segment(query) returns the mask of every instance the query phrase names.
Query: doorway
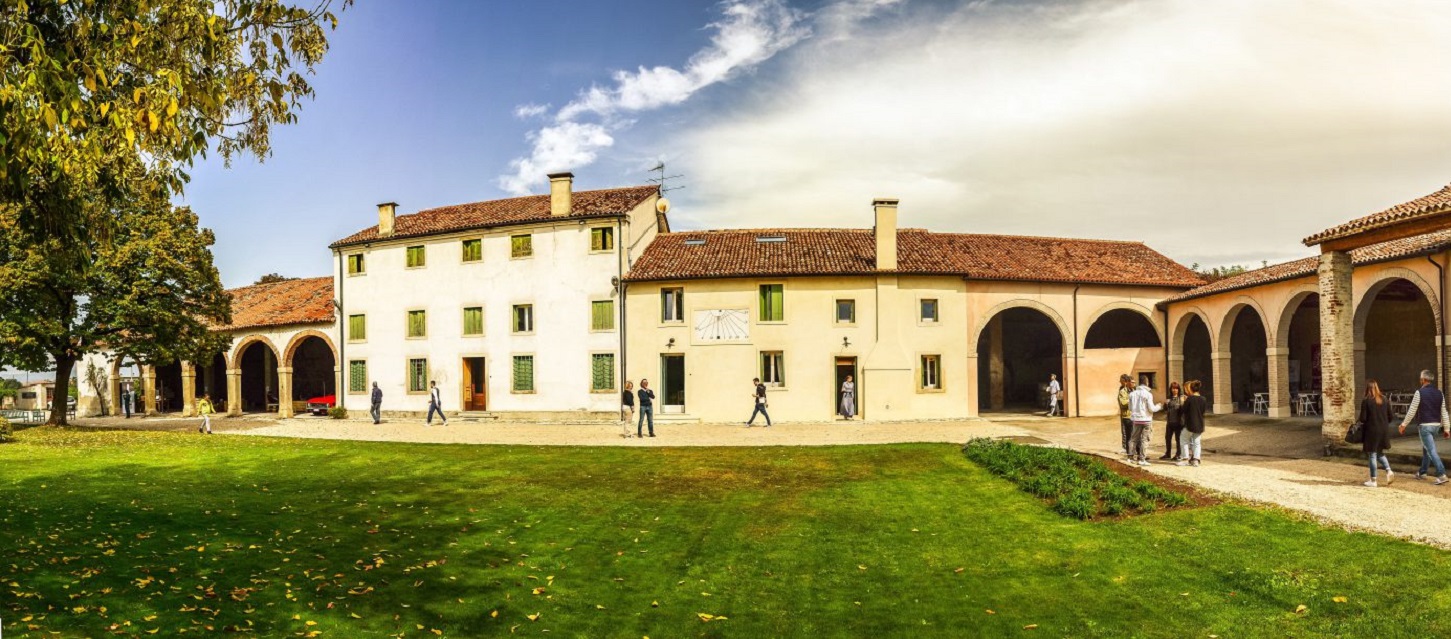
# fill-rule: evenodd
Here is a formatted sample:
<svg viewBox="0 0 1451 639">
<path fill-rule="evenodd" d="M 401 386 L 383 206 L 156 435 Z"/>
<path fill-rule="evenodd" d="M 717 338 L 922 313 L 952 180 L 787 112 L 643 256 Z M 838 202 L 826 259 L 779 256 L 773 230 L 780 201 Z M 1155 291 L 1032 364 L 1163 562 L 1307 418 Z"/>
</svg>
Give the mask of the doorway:
<svg viewBox="0 0 1451 639">
<path fill-rule="evenodd" d="M 463 378 L 462 390 L 463 394 L 462 404 L 465 411 L 487 411 L 487 379 L 485 363 L 485 357 L 464 357 L 462 366 Z"/>
<path fill-rule="evenodd" d="M 833 414 L 841 416 L 841 389 L 848 376 L 852 377 L 854 385 L 853 402 L 853 415 L 860 415 L 861 380 L 857 370 L 857 357 L 836 357 L 835 362 L 835 385 L 833 389 L 832 404 Z"/>
<path fill-rule="evenodd" d="M 684 355 L 678 354 L 661 355 L 661 367 L 662 413 L 684 414 L 685 410 L 685 360 Z"/>
</svg>

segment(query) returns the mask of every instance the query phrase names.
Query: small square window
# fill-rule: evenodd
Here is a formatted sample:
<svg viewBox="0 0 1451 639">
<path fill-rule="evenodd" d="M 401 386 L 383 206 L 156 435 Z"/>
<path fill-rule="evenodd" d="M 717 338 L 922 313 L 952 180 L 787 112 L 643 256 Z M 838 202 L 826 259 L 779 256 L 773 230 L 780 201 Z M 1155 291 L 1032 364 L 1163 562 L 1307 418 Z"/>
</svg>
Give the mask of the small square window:
<svg viewBox="0 0 1451 639">
<path fill-rule="evenodd" d="M 426 256 L 424 246 L 414 246 L 406 248 L 406 268 L 419 268 L 425 266 Z"/>
<path fill-rule="evenodd" d="M 922 355 L 920 359 L 920 373 L 919 388 L 926 390 L 942 390 L 941 380 L 940 355 Z"/>
<path fill-rule="evenodd" d="M 683 288 L 661 288 L 661 323 L 684 322 Z"/>
<path fill-rule="evenodd" d="M 836 302 L 836 322 L 844 324 L 852 324 L 856 322 L 855 315 L 855 300 L 849 299 L 838 299 Z"/>
<path fill-rule="evenodd" d="M 533 256 L 532 245 L 532 236 L 527 234 L 522 235 L 516 235 L 511 237 L 511 258 L 525 258 Z"/>
<path fill-rule="evenodd" d="M 772 386 L 780 386 L 784 384 L 784 356 L 782 351 L 762 351 L 761 356 L 761 367 L 760 378 L 764 384 Z"/>
<path fill-rule="evenodd" d="M 463 310 L 463 334 L 467 336 L 477 336 L 484 334 L 483 313 L 483 307 L 465 307 Z"/>
<path fill-rule="evenodd" d="M 614 302 L 611 300 L 604 300 L 591 302 L 591 330 L 596 331 L 607 331 L 614 330 L 615 324 Z"/>
<path fill-rule="evenodd" d="M 467 239 L 462 241 L 462 254 L 461 258 L 463 262 L 476 262 L 482 260 L 482 239 Z"/>
<path fill-rule="evenodd" d="M 412 338 L 419 338 L 426 337 L 427 333 L 426 322 L 426 311 L 422 310 L 413 310 L 407 312 L 407 337 Z"/>
<path fill-rule="evenodd" d="M 426 359 L 410 359 L 408 362 L 408 391 L 412 393 L 420 393 L 428 391 L 428 364 Z"/>
<path fill-rule="evenodd" d="M 348 330 L 348 340 L 357 342 L 366 340 L 366 316 L 362 314 L 349 315 Z"/>
<path fill-rule="evenodd" d="M 939 321 L 939 307 L 937 299 L 922 299 L 920 302 L 920 318 L 922 323 L 935 323 Z"/>
<path fill-rule="evenodd" d="M 591 229 L 591 251 L 610 251 L 614 249 L 615 245 L 614 228 L 608 227 L 597 227 Z"/>
<path fill-rule="evenodd" d="M 532 305 L 528 304 L 522 305 L 513 305 L 513 333 L 530 333 L 534 331 L 532 311 Z"/>
<path fill-rule="evenodd" d="M 352 254 L 347 256 L 347 271 L 349 275 L 357 275 L 365 273 L 365 256 L 362 254 Z"/>
<path fill-rule="evenodd" d="M 534 357 L 530 355 L 519 355 L 513 357 L 512 391 L 517 392 L 534 392 Z"/>
</svg>

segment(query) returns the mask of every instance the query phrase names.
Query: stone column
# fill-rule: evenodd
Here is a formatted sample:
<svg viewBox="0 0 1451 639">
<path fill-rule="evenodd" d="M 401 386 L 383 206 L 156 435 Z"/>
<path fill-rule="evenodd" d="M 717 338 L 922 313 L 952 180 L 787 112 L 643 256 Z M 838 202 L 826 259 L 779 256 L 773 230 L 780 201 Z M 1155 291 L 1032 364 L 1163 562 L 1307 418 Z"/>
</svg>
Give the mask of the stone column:
<svg viewBox="0 0 1451 639">
<path fill-rule="evenodd" d="M 156 390 L 156 375 L 154 366 L 150 365 L 145 365 L 142 369 L 144 400 L 144 407 L 143 414 L 148 415 L 154 415 L 157 413 Z"/>
<path fill-rule="evenodd" d="M 291 367 L 277 367 L 278 393 L 278 407 L 279 417 L 288 418 L 294 416 L 292 401 L 292 373 L 293 371 Z"/>
<path fill-rule="evenodd" d="M 1167 394 L 1168 382 L 1180 382 L 1181 388 L 1186 381 L 1184 371 L 1184 363 L 1185 359 L 1182 354 L 1175 354 L 1168 357 L 1167 379 L 1163 385 Z"/>
<path fill-rule="evenodd" d="M 242 383 L 242 372 L 240 368 L 228 368 L 227 373 L 228 395 L 227 414 L 233 416 L 240 416 L 242 413 L 242 398 L 241 393 Z"/>
<path fill-rule="evenodd" d="M 1355 418 L 1356 407 L 1354 387 L 1356 361 L 1353 316 L 1354 312 L 1351 281 L 1352 263 L 1348 252 L 1332 251 L 1320 255 L 1318 274 L 1319 279 L 1322 383 L 1324 417 L 1321 434 L 1332 443 L 1343 443 L 1346 430 Z"/>
<path fill-rule="evenodd" d="M 1001 410 L 1005 404 L 1005 366 L 1002 340 L 1003 336 L 1001 314 L 993 318 L 988 324 L 989 342 L 989 406 L 991 410 Z"/>
<path fill-rule="evenodd" d="M 967 356 L 967 394 L 966 417 L 975 418 L 980 416 L 979 378 L 980 374 L 979 363 L 979 356 L 971 350 Z"/>
<path fill-rule="evenodd" d="M 1268 396 L 1269 404 L 1267 413 L 1269 417 L 1278 418 L 1290 417 L 1292 413 L 1291 408 L 1289 369 L 1290 348 L 1282 348 L 1272 347 L 1267 349 Z"/>
<path fill-rule="evenodd" d="M 1213 396 L 1212 406 L 1215 414 L 1225 415 L 1234 413 L 1231 356 L 1230 352 L 1214 352 L 1211 356 L 1212 362 L 1213 384 Z"/>
<path fill-rule="evenodd" d="M 182 386 L 182 402 L 181 413 L 183 417 L 193 417 L 197 415 L 196 406 L 196 383 L 194 366 L 188 361 L 180 362 Z"/>
<path fill-rule="evenodd" d="M 114 369 L 108 379 L 109 392 L 108 403 L 110 416 L 116 416 L 123 415 L 123 409 L 121 403 L 121 381 L 119 369 Z"/>
</svg>

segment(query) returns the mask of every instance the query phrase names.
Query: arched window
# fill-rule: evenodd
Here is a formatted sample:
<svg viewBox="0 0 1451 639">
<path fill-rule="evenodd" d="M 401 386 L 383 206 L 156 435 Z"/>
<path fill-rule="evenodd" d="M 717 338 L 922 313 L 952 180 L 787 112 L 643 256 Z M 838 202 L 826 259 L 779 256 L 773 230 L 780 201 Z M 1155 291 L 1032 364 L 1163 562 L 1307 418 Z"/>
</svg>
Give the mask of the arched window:
<svg viewBox="0 0 1451 639">
<path fill-rule="evenodd" d="M 1139 312 L 1127 309 L 1114 309 L 1102 314 L 1090 327 L 1085 338 L 1084 349 L 1155 348 L 1162 346 L 1157 333 L 1151 322 Z"/>
</svg>

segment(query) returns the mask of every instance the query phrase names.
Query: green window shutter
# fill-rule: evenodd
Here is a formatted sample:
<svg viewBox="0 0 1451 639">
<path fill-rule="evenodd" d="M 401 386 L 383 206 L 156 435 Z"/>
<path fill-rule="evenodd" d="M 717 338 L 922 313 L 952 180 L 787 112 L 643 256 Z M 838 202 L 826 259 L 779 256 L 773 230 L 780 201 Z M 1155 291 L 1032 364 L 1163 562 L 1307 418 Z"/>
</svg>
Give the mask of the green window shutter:
<svg viewBox="0 0 1451 639">
<path fill-rule="evenodd" d="M 483 322 L 482 307 L 469 307 L 464 309 L 464 326 L 463 331 L 465 335 L 479 335 L 483 334 Z"/>
<path fill-rule="evenodd" d="M 604 391 L 613 390 L 615 385 L 614 364 L 614 354 L 593 354 L 592 359 L 592 391 Z"/>
<path fill-rule="evenodd" d="M 408 312 L 408 337 L 426 337 L 426 312 L 421 310 Z"/>
<path fill-rule="evenodd" d="M 759 321 L 770 321 L 770 299 L 769 286 L 764 285 L 759 287 Z"/>
<path fill-rule="evenodd" d="M 761 321 L 771 321 L 775 322 L 784 321 L 783 294 L 783 285 L 762 285 L 760 289 Z"/>
<path fill-rule="evenodd" d="M 592 302 L 592 319 L 591 326 L 592 330 L 614 330 L 614 302 L 608 301 L 598 301 Z"/>
<path fill-rule="evenodd" d="M 406 252 L 406 265 L 409 267 L 421 267 L 425 265 L 425 250 L 423 246 L 416 246 L 414 247 L 407 247 Z"/>
<path fill-rule="evenodd" d="M 513 385 L 513 390 L 517 392 L 528 392 L 534 390 L 534 375 L 533 356 L 514 356 Z"/>
<path fill-rule="evenodd" d="M 366 362 L 357 360 L 350 361 L 349 386 L 350 392 L 365 392 L 367 383 L 366 374 Z"/>
<path fill-rule="evenodd" d="M 366 339 L 366 315 L 353 315 L 349 316 L 349 340 L 360 341 Z"/>
<path fill-rule="evenodd" d="M 409 360 L 408 381 L 409 392 L 421 392 L 427 390 L 427 360 L 423 359 L 414 359 Z"/>
<path fill-rule="evenodd" d="M 482 258 L 482 248 L 480 239 L 472 239 L 462 241 L 462 260 L 466 262 L 480 261 Z"/>
<path fill-rule="evenodd" d="M 521 257 L 527 257 L 532 255 L 532 235 L 518 235 L 511 238 L 511 256 L 516 258 Z"/>
<path fill-rule="evenodd" d="M 597 228 L 591 230 L 591 251 L 598 251 L 603 250 L 603 229 Z"/>
</svg>

